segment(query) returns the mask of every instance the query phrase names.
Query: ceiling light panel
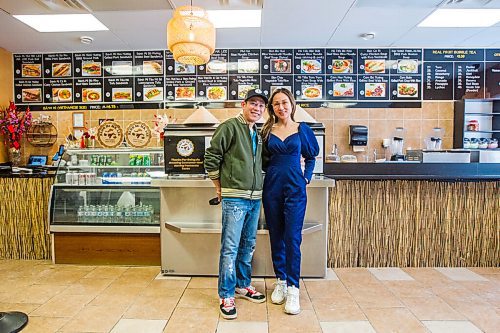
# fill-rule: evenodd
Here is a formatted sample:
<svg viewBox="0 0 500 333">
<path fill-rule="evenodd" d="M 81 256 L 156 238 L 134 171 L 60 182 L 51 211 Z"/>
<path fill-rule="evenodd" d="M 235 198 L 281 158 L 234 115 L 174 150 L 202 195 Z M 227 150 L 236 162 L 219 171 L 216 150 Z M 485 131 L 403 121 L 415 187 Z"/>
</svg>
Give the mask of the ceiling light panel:
<svg viewBox="0 0 500 333">
<path fill-rule="evenodd" d="M 438 9 L 418 24 L 418 27 L 487 27 L 495 25 L 496 23 L 500 21 L 500 9 Z"/>
<path fill-rule="evenodd" d="M 210 21 L 214 24 L 215 28 L 253 28 L 261 26 L 261 10 L 209 10 L 207 11 Z"/>
<path fill-rule="evenodd" d="M 12 15 L 17 19 L 28 25 L 36 30 L 40 32 L 62 32 L 85 31 L 98 31 L 107 30 L 109 29 L 91 14 L 59 14 L 57 15 Z"/>
</svg>

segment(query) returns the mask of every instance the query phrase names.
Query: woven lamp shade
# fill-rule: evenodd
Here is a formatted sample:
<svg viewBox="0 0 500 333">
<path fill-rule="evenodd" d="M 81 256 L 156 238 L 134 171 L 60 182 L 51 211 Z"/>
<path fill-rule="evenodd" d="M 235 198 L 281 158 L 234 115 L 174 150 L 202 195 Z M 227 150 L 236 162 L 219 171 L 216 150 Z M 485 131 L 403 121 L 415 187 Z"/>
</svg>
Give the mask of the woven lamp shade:
<svg viewBox="0 0 500 333">
<path fill-rule="evenodd" d="M 215 51 L 215 29 L 213 24 L 208 20 L 208 16 L 206 12 L 203 8 L 191 6 L 181 6 L 174 11 L 173 18 L 168 22 L 167 31 L 167 45 L 169 49 L 173 54 L 174 59 L 178 62 L 186 64 L 199 65 L 208 63 L 210 56 Z"/>
</svg>

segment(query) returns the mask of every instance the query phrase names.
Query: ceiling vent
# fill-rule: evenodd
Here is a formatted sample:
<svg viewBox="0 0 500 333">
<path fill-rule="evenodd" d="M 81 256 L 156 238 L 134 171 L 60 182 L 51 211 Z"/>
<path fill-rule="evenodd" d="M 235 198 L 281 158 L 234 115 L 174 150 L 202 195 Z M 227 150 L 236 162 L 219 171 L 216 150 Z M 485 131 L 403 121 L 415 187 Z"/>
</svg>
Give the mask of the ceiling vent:
<svg viewBox="0 0 500 333">
<path fill-rule="evenodd" d="M 35 2 L 36 2 L 52 11 L 65 11 L 69 10 L 84 11 L 90 11 L 87 5 L 84 4 L 83 1 L 79 0 L 35 0 Z"/>
<path fill-rule="evenodd" d="M 476 8 L 480 9 L 480 8 L 485 6 L 491 2 L 493 0 L 444 0 L 437 6 L 439 7 L 454 8 Z"/>
</svg>

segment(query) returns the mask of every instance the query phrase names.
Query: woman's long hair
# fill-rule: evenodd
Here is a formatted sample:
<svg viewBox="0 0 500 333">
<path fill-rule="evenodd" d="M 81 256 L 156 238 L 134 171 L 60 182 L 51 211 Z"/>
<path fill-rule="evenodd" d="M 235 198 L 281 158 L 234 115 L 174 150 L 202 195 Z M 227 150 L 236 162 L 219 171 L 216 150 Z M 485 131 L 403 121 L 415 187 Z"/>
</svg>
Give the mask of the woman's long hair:
<svg viewBox="0 0 500 333">
<path fill-rule="evenodd" d="M 269 118 L 268 119 L 263 126 L 261 131 L 261 135 L 264 141 L 268 141 L 273 125 L 278 122 L 278 118 L 275 113 L 273 107 L 273 101 L 276 94 L 281 93 L 285 94 L 288 98 L 290 102 L 292 107 L 291 118 L 294 122 L 294 116 L 296 109 L 296 102 L 290 90 L 285 88 L 279 88 L 274 91 L 269 100 L 267 109 L 269 114 Z"/>
</svg>

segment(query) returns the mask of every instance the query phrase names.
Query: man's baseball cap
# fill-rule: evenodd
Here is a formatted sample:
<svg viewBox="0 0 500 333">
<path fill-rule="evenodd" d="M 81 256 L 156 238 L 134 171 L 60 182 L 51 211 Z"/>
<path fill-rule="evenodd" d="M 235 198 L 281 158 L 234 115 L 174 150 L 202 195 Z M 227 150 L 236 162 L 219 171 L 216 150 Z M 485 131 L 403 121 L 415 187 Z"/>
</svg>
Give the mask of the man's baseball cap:
<svg viewBox="0 0 500 333">
<path fill-rule="evenodd" d="M 263 99 L 266 105 L 268 103 L 268 99 L 261 89 L 252 89 L 247 92 L 246 96 L 244 101 L 246 102 L 249 99 L 253 97 L 259 97 Z"/>
</svg>

